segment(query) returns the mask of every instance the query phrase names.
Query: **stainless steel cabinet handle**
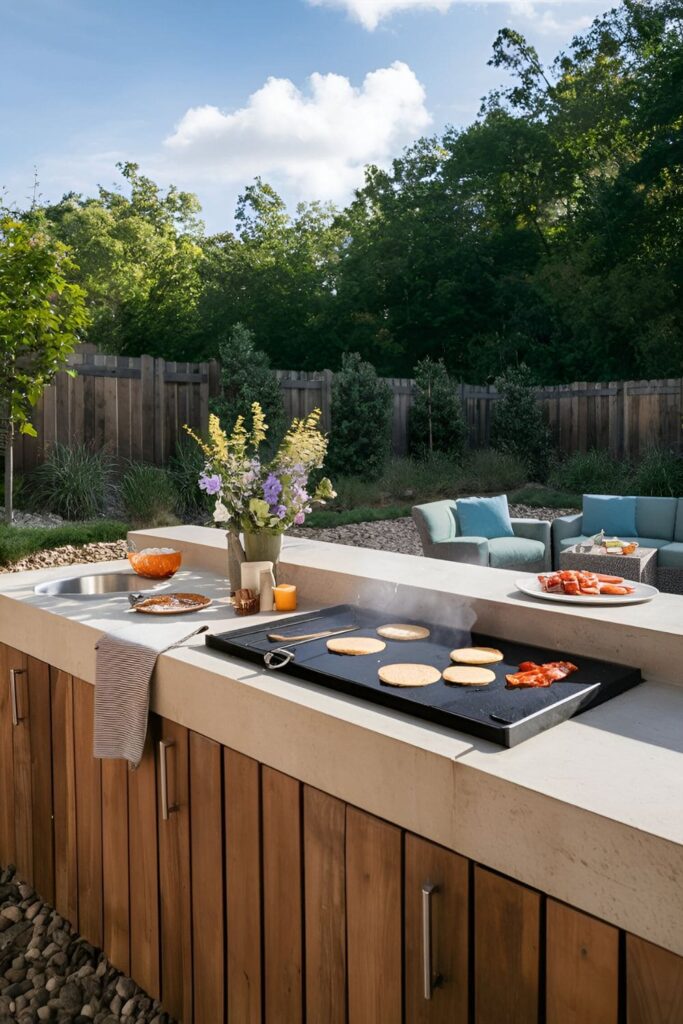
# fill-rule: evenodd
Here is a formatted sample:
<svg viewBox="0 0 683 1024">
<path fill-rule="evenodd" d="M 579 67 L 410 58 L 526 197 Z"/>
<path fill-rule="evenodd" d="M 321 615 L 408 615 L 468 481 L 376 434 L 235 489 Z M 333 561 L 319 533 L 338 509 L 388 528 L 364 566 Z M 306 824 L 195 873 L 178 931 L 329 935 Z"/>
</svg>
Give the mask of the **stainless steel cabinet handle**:
<svg viewBox="0 0 683 1024">
<path fill-rule="evenodd" d="M 164 821 L 168 820 L 170 814 L 179 810 L 179 805 L 175 804 L 169 805 L 168 792 L 168 783 L 167 760 L 166 753 L 169 747 L 175 746 L 174 741 L 166 740 L 160 740 L 159 745 L 160 775 L 161 803 L 162 809 L 162 818 Z"/>
<path fill-rule="evenodd" d="M 18 676 L 25 673 L 27 669 L 19 668 L 10 668 L 10 693 L 12 722 L 13 726 L 18 726 L 20 719 L 18 712 L 17 695 L 16 681 Z"/>
<path fill-rule="evenodd" d="M 438 892 L 438 886 L 427 883 L 422 886 L 422 921 L 423 943 L 423 992 L 425 1000 L 431 1000 L 433 987 L 432 976 L 432 927 L 431 898 L 434 893 Z"/>
</svg>

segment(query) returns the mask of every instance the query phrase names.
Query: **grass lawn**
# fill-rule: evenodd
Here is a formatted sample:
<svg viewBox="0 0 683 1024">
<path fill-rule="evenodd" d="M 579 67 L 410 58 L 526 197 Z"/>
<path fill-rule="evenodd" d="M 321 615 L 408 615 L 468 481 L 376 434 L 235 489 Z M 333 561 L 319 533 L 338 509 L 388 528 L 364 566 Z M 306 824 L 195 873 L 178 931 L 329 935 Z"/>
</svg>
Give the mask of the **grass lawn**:
<svg viewBox="0 0 683 1024">
<path fill-rule="evenodd" d="M 70 545 L 81 545 L 100 542 L 111 542 L 125 539 L 128 529 L 127 525 L 116 521 L 103 520 L 83 523 L 68 523 L 55 527 L 36 527 L 0 526 L 0 565 L 7 565 L 40 551 Z"/>
</svg>

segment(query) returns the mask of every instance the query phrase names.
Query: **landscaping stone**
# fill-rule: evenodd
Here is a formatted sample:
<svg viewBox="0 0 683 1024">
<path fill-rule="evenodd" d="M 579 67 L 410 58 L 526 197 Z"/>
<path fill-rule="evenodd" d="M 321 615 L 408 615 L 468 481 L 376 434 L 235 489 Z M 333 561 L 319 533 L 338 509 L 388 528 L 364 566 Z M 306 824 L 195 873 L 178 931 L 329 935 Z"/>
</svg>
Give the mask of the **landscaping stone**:
<svg viewBox="0 0 683 1024">
<path fill-rule="evenodd" d="M 77 934 L 54 909 L 40 899 L 29 885 L 15 883 L 13 869 L 0 871 L 0 922 L 7 923 L 0 930 L 0 1024 L 33 1024 L 37 1021 L 84 1024 L 171 1024 L 171 1018 L 131 979 L 121 974 L 106 958 L 103 953 Z"/>
<path fill-rule="evenodd" d="M 40 551 L 8 566 L 0 566 L 0 572 L 19 572 L 84 563 L 93 563 L 123 559 L 127 557 L 127 549 L 126 540 L 111 542 L 104 542 L 82 545 L 68 545 L 50 550 Z"/>
</svg>

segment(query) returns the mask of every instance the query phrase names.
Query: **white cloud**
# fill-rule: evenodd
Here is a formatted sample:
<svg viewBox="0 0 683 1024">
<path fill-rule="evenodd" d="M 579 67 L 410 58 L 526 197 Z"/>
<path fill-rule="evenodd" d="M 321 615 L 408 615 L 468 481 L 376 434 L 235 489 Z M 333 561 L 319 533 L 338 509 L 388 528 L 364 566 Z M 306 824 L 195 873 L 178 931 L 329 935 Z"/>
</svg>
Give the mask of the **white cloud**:
<svg viewBox="0 0 683 1024">
<path fill-rule="evenodd" d="M 569 16 L 564 13 L 557 17 L 555 10 L 565 12 L 578 4 L 583 4 L 583 0 L 490 0 L 308 0 L 309 5 L 342 9 L 371 32 L 384 20 L 401 11 L 413 10 L 446 12 L 456 5 L 462 6 L 466 5 L 487 6 L 494 4 L 508 6 L 513 14 L 532 22 L 535 29 L 542 34 L 571 34 L 587 27 L 592 21 L 591 15 Z M 589 0 L 588 5 L 593 7 L 595 15 L 605 7 L 603 0 L 596 4 L 594 0 Z"/>
<path fill-rule="evenodd" d="M 267 176 L 305 196 L 343 200 L 362 180 L 366 163 L 385 163 L 430 125 L 431 118 L 425 104 L 425 90 L 409 66 L 399 61 L 367 74 L 360 87 L 354 87 L 348 79 L 337 74 L 311 74 L 307 93 L 287 79 L 271 78 L 251 96 L 244 107 L 227 113 L 214 106 L 189 108 L 165 144 L 167 158 L 173 163 L 173 173 L 184 172 L 209 181 L 242 184 L 256 175 Z"/>
</svg>

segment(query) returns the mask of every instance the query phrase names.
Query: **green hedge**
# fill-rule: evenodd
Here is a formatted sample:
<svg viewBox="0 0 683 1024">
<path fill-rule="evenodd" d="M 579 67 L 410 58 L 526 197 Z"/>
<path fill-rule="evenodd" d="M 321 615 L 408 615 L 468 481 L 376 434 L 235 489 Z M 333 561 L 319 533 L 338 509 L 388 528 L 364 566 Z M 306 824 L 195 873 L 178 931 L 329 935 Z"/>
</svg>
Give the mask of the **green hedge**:
<svg viewBox="0 0 683 1024">
<path fill-rule="evenodd" d="M 52 528 L 46 527 L 36 527 L 0 526 L 0 565 L 8 565 L 38 552 L 68 545 L 81 545 L 100 542 L 112 542 L 125 539 L 128 531 L 128 525 L 115 521 L 103 520 L 99 521 L 64 525 Z"/>
</svg>

